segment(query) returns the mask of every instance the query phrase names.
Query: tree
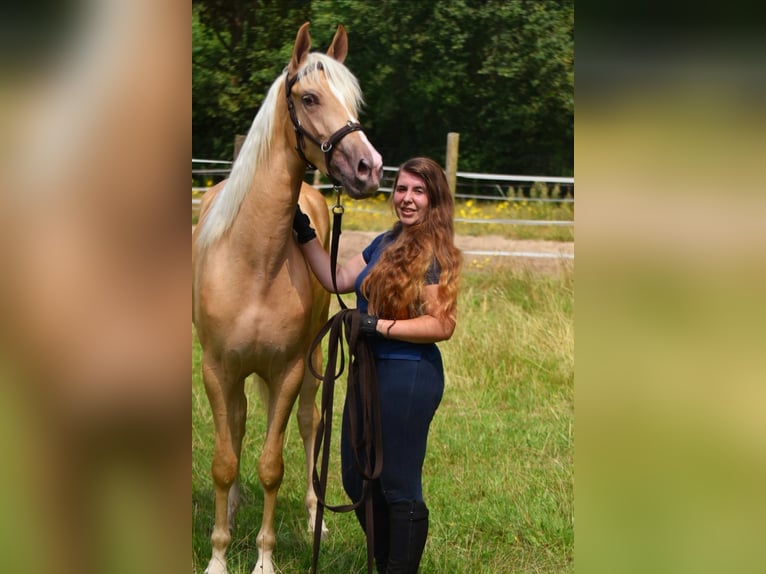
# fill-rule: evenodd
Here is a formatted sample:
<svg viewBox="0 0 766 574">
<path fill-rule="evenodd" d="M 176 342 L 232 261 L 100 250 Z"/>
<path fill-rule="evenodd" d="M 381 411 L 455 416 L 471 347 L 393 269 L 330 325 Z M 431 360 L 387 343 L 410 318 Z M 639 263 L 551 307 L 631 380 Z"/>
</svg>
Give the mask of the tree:
<svg viewBox="0 0 766 574">
<path fill-rule="evenodd" d="M 461 132 L 459 169 L 466 171 L 556 175 L 569 175 L 573 172 L 574 58 L 574 10 L 572 2 L 487 0 L 394 0 L 364 1 L 360 0 L 266 1 L 207 0 L 196 3 L 200 39 L 195 35 L 194 123 L 195 149 L 220 150 L 220 144 L 196 143 L 197 136 L 211 143 L 245 131 L 269 85 L 288 61 L 296 30 L 305 21 L 311 21 L 315 48 L 326 47 L 340 22 L 348 29 L 350 49 L 346 64 L 358 78 L 368 104 L 360 119 L 387 165 L 396 165 L 415 155 L 427 155 L 443 162 L 448 131 Z"/>
<path fill-rule="evenodd" d="M 574 11 L 572 2 L 529 2 L 494 0 L 479 3 L 466 0 L 384 0 L 380 2 L 357 2 L 349 0 L 326 0 L 312 4 L 312 18 L 319 23 L 342 19 L 349 31 L 350 51 L 347 63 L 359 79 L 368 103 L 369 117 L 363 122 L 388 165 L 395 165 L 414 155 L 424 154 L 443 160 L 447 132 L 461 132 L 460 170 L 571 175 L 573 167 L 573 105 Z"/>
<path fill-rule="evenodd" d="M 288 62 L 299 23 L 309 20 L 310 1 L 282 0 L 197 0 L 193 5 L 193 155 L 212 158 L 231 157 L 235 133 L 246 133 L 269 87 Z"/>
<path fill-rule="evenodd" d="M 487 4 L 482 26 L 486 40 L 482 51 L 483 61 L 478 64 L 475 116 L 477 120 L 477 128 L 466 135 L 467 144 L 474 148 L 486 140 L 494 143 L 483 152 L 482 163 L 501 166 L 510 163 L 513 172 L 571 175 L 573 164 L 574 77 L 573 72 L 574 44 L 574 13 L 571 3 L 550 2 L 491 2 Z M 508 158 L 500 161 L 492 161 L 492 155 Z"/>
</svg>

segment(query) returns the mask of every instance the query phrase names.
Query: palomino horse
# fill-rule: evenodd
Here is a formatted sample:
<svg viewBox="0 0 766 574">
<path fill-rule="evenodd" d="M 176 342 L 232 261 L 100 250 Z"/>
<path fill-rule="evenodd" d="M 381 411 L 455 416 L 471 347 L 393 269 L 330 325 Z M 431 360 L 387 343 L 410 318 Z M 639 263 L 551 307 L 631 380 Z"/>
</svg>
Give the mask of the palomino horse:
<svg viewBox="0 0 766 574">
<path fill-rule="evenodd" d="M 275 81 L 254 120 L 228 180 L 206 194 L 199 223 L 193 235 L 193 318 L 203 351 L 202 372 L 215 423 L 215 448 L 212 470 L 215 487 L 215 523 L 212 535 L 212 557 L 205 572 L 215 574 L 226 572 L 225 552 L 231 540 L 230 525 L 239 500 L 238 475 L 246 417 L 245 378 L 254 373 L 265 385 L 268 397 L 267 432 L 257 468 L 264 493 L 262 524 L 257 538 L 258 558 L 253 574 L 274 574 L 272 555 L 275 544 L 274 517 L 277 493 L 284 474 L 283 449 L 286 426 L 296 397 L 300 397 L 297 419 L 305 448 L 308 486 L 305 501 L 309 516 L 309 529 L 313 530 L 317 501 L 311 482 L 314 437 L 319 416 L 315 403 L 318 382 L 305 367 L 310 343 L 328 315 L 329 297 L 310 272 L 293 237 L 292 223 L 299 196 L 302 209 L 309 214 L 320 238 L 327 242 L 329 223 L 326 203 L 318 192 L 302 182 L 308 162 L 320 168 L 356 198 L 368 196 L 378 188 L 383 162 L 362 131 L 356 116 L 362 101 L 357 81 L 343 64 L 347 51 L 347 34 L 339 25 L 327 54 L 311 53 L 308 22 L 299 29 L 287 72 Z M 319 365 L 320 356 L 312 358 Z"/>
</svg>

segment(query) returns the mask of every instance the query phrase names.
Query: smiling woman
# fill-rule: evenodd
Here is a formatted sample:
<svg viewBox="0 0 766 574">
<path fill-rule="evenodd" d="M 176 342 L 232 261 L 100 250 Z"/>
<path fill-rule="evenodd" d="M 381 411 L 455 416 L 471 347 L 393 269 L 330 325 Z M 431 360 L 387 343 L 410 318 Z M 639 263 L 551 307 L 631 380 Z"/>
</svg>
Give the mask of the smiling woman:
<svg viewBox="0 0 766 574">
<path fill-rule="evenodd" d="M 417 278 L 426 276 L 438 267 L 442 271 L 437 290 L 440 308 L 436 315 L 450 316 L 454 314 L 454 301 L 456 296 L 460 256 L 454 245 L 454 203 L 443 171 L 439 165 L 427 158 L 414 158 L 402 164 L 394 182 L 391 201 L 399 219 L 390 232 L 386 241 L 392 244 L 380 254 L 380 263 L 372 268 L 362 284 L 362 291 L 371 303 L 372 312 L 384 318 L 399 319 L 419 313 L 423 303 L 421 297 L 423 293 Z"/>
<path fill-rule="evenodd" d="M 375 558 L 380 573 L 407 574 L 417 572 L 429 530 L 429 510 L 424 500 L 422 474 L 429 428 L 444 392 L 444 370 L 440 351 L 435 343 L 449 339 L 455 330 L 458 284 L 463 255 L 454 245 L 452 196 L 443 169 L 431 159 L 419 157 L 404 162 L 396 175 L 391 202 L 399 219 L 390 231 L 380 234 L 360 253 L 350 258 L 336 270 L 336 282 L 332 277 L 330 256 L 317 240 L 308 219 L 299 209 L 296 213 L 294 226 L 304 254 L 316 276 L 328 291 L 356 292 L 358 310 L 362 315 L 362 325 L 369 325 L 369 345 L 375 358 L 375 370 L 380 391 L 382 451 L 361 452 L 353 446 L 366 444 L 356 431 L 364 426 L 356 423 L 349 413 L 363 411 L 348 400 L 345 405 L 341 447 L 344 489 L 353 501 L 359 501 L 371 484 L 373 516 L 368 516 L 366 506 L 359 506 L 356 512 L 360 524 L 369 537 L 373 527 Z M 385 461 L 379 478 L 369 481 L 356 471 L 355 461 Z"/>
<path fill-rule="evenodd" d="M 429 206 L 429 201 L 425 184 L 419 176 L 415 174 L 404 171 L 400 173 L 394 190 L 392 199 L 396 214 L 403 225 L 408 226 L 416 224 L 422 221 Z"/>
</svg>

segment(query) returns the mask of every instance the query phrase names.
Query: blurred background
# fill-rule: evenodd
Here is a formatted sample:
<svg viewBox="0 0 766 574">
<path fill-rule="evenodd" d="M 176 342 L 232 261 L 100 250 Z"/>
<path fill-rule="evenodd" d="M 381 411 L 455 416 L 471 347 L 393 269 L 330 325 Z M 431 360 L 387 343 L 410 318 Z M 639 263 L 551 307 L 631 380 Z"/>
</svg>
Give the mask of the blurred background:
<svg viewBox="0 0 766 574">
<path fill-rule="evenodd" d="M 764 137 L 765 44 L 748 3 L 620 3 L 585 2 L 577 4 L 576 129 L 575 162 L 578 187 L 576 322 L 576 571 L 581 572 L 753 572 L 763 570 L 766 558 L 758 540 L 765 499 L 760 486 L 766 477 L 766 419 L 761 334 L 765 308 L 759 294 L 766 274 L 764 210 L 766 202 L 759 171 L 766 147 Z"/>
<path fill-rule="evenodd" d="M 757 572 L 766 564 L 761 536 L 766 472 L 763 362 L 764 196 L 759 171 L 764 155 L 764 42 L 756 13 L 746 4 L 577 3 L 577 125 L 572 164 L 572 89 L 551 82 L 550 72 L 568 64 L 574 13 L 569 2 L 194 2 L 134 0 L 69 1 L 3 4 L 0 37 L 0 201 L 0 441 L 5 466 L 0 492 L 0 542 L 8 571 L 176 572 L 189 566 L 189 434 L 188 230 L 186 219 L 189 153 L 230 157 L 233 135 L 249 125 L 264 90 L 256 87 L 279 72 L 299 23 L 311 19 L 315 45 L 326 46 L 338 21 L 346 24 L 351 44 L 349 66 L 359 78 L 368 102 L 364 123 L 389 164 L 414 153 L 441 156 L 444 130 L 462 131 L 461 169 L 578 172 L 576 328 L 576 570 L 580 572 Z M 253 24 L 217 27 L 226 18 Z M 229 35 L 239 30 L 248 38 L 235 45 Z M 525 41 L 534 30 L 540 45 Z"/>
<path fill-rule="evenodd" d="M 67 2 L 4 3 L 0 11 L 0 174 L 0 265 L 0 440 L 3 469 L 0 485 L 0 546 L 8 572 L 176 572 L 188 567 L 189 482 L 189 334 L 187 320 L 190 307 L 188 222 L 181 212 L 182 166 L 191 154 L 190 11 L 186 3 L 139 0 L 74 0 Z"/>
</svg>

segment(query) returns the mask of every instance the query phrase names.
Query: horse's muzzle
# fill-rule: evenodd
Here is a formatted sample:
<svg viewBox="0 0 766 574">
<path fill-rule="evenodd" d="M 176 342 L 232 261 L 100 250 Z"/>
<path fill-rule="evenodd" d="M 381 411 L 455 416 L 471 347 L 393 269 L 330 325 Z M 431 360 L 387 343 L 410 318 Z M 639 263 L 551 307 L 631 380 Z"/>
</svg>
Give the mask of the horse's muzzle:
<svg viewBox="0 0 766 574">
<path fill-rule="evenodd" d="M 354 147 L 349 157 L 344 154 L 338 154 L 335 161 L 340 165 L 334 166 L 336 173 L 341 174 L 341 183 L 352 198 L 365 198 L 376 192 L 380 184 L 383 171 L 382 157 L 369 142 L 364 134 L 360 133 L 361 138 L 365 146 L 361 148 L 361 153 L 356 154 L 352 152 L 359 148 Z M 343 175 L 350 172 L 351 177 L 343 177 Z"/>
</svg>

